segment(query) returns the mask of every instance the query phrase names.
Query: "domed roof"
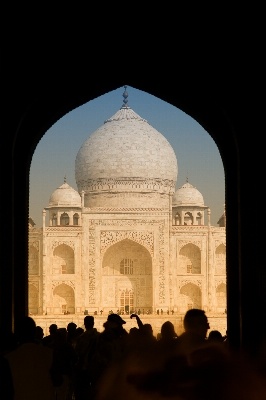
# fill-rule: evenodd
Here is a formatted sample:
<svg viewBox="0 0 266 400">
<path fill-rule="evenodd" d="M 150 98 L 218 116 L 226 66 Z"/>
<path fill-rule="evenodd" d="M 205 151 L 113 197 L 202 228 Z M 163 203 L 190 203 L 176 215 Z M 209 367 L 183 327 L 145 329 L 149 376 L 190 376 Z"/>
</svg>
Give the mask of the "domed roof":
<svg viewBox="0 0 266 400">
<path fill-rule="evenodd" d="M 81 198 L 79 194 L 75 189 L 70 186 L 65 182 L 64 183 L 64 184 L 56 189 L 52 194 L 50 197 L 49 203 L 49 207 L 61 206 L 66 207 L 81 207 Z"/>
<path fill-rule="evenodd" d="M 173 197 L 172 204 L 173 208 L 175 206 L 204 206 L 204 202 L 202 194 L 193 186 L 187 182 L 185 184 L 178 189 L 175 193 Z"/>
<path fill-rule="evenodd" d="M 144 179 L 151 180 L 168 181 L 173 188 L 177 178 L 177 160 L 173 149 L 165 137 L 155 129 L 144 119 L 137 114 L 125 103 L 120 110 L 112 117 L 106 120 L 103 125 L 88 137 L 81 147 L 77 155 L 75 166 L 76 180 L 79 192 L 86 189 L 92 185 L 92 180 L 109 179 L 113 181 L 120 181 Z"/>
</svg>

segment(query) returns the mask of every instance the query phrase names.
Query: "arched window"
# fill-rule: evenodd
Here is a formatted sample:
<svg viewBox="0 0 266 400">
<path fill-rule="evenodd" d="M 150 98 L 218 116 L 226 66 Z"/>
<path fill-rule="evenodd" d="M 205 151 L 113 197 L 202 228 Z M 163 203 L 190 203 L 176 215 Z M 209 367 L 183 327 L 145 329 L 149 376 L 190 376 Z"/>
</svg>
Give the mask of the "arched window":
<svg viewBox="0 0 266 400">
<path fill-rule="evenodd" d="M 180 225 L 181 224 L 181 220 L 180 215 L 179 213 L 176 213 L 175 218 L 175 225 Z"/>
<path fill-rule="evenodd" d="M 187 272 L 188 274 L 192 274 L 192 265 L 193 264 L 189 263 L 187 265 Z"/>
<path fill-rule="evenodd" d="M 128 258 L 124 258 L 120 263 L 120 273 L 125 275 L 132 274 L 133 274 L 133 261 L 130 259 Z"/>
<path fill-rule="evenodd" d="M 79 216 L 76 212 L 73 216 L 73 225 L 79 225 Z"/>
<path fill-rule="evenodd" d="M 60 225 L 66 226 L 64 225 L 69 225 L 69 217 L 67 213 L 63 213 L 60 218 Z"/>
<path fill-rule="evenodd" d="M 198 225 L 202 225 L 203 223 L 202 224 L 203 218 L 203 216 L 201 212 L 198 212 L 196 218 L 197 223 Z"/>
<path fill-rule="evenodd" d="M 57 226 L 57 216 L 58 215 L 54 214 L 52 216 L 52 226 Z"/>
<path fill-rule="evenodd" d="M 127 290 L 127 289 L 123 291 L 122 292 L 120 298 L 120 311 L 123 311 L 127 313 L 132 312 L 133 312 L 133 297 L 134 299 L 133 293 L 131 290 Z"/>
<path fill-rule="evenodd" d="M 184 216 L 184 225 L 192 225 L 193 223 L 193 218 L 191 213 L 190 212 L 186 212 Z"/>
</svg>

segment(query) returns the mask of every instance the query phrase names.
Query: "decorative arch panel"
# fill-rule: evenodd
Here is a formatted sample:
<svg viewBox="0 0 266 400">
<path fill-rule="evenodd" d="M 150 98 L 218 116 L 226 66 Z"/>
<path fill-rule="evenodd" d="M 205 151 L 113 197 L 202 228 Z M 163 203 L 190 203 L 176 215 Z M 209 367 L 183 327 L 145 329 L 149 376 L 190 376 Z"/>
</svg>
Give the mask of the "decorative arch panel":
<svg viewBox="0 0 266 400">
<path fill-rule="evenodd" d="M 139 231 L 118 230 L 120 231 L 101 231 L 100 237 L 101 253 L 102 257 L 107 249 L 111 246 L 118 242 L 120 242 L 125 239 L 131 240 L 143 246 L 150 252 L 151 256 L 153 256 L 154 248 L 154 241 L 153 232 Z"/>
</svg>

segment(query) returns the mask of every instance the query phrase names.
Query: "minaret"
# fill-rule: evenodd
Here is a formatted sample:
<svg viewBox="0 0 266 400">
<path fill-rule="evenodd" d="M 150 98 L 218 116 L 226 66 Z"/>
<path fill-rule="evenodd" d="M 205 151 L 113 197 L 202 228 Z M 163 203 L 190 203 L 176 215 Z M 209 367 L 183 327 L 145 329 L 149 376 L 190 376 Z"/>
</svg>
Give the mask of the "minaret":
<svg viewBox="0 0 266 400">
<path fill-rule="evenodd" d="M 46 270 L 47 266 L 46 253 L 46 242 L 45 223 L 45 219 L 46 213 L 45 208 L 42 212 L 43 220 L 43 239 L 42 249 L 43 247 L 42 256 L 42 272 L 41 276 L 42 298 L 42 303 L 41 307 L 42 309 L 42 313 L 45 314 L 46 312 L 46 295 L 47 297 L 46 288 Z"/>
<path fill-rule="evenodd" d="M 212 240 L 211 223 L 210 219 L 211 211 L 209 207 L 207 211 L 208 217 L 208 256 L 207 254 L 208 260 L 208 307 L 209 311 L 213 312 L 215 309 L 215 296 L 214 289 L 215 291 L 214 282 L 214 266 L 212 250 Z"/>
</svg>

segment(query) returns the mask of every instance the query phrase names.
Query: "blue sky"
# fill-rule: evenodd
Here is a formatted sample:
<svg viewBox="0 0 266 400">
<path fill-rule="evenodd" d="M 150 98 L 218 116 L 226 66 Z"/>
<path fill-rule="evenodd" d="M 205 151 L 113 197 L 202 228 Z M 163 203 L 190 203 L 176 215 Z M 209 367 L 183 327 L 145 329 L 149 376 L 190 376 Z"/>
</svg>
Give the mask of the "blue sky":
<svg viewBox="0 0 266 400">
<path fill-rule="evenodd" d="M 216 226 L 219 218 L 222 214 L 225 200 L 225 185 L 223 164 L 217 146 L 209 134 L 203 129 L 201 125 L 184 112 L 152 95 L 128 86 L 128 103 L 133 110 L 167 138 L 174 150 L 177 158 L 178 168 L 177 189 L 185 183 L 187 174 L 189 182 L 202 193 L 205 205 L 211 207 L 211 224 Z M 79 149 L 85 140 L 109 118 L 117 112 L 122 105 L 124 88 L 121 87 L 81 106 L 67 114 L 54 124 L 46 133 L 40 141 L 33 155 L 30 171 L 30 196 L 29 213 L 35 222 L 37 227 L 41 227 L 42 221 L 42 209 L 48 205 L 50 196 L 55 189 L 63 184 L 65 175 L 68 184 L 77 190 L 75 179 L 75 159 Z"/>
</svg>

